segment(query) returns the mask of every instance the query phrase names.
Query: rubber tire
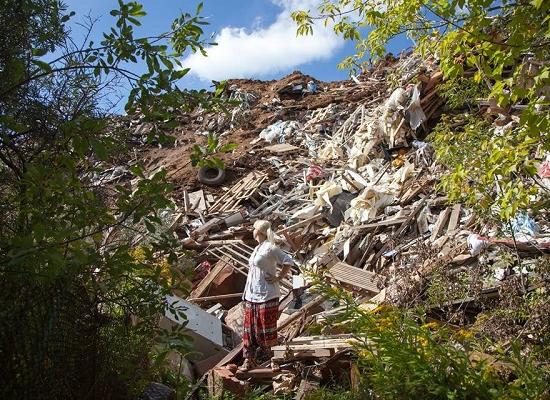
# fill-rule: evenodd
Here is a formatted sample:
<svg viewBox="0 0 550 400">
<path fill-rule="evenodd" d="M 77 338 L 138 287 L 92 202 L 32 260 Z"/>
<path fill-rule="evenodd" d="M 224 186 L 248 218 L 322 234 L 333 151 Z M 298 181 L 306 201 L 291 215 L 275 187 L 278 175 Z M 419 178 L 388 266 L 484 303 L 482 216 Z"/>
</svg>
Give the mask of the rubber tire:
<svg viewBox="0 0 550 400">
<path fill-rule="evenodd" d="M 201 167 L 198 172 L 197 179 L 202 183 L 206 185 L 213 186 L 219 186 L 225 181 L 226 177 L 226 173 L 225 169 L 214 168 L 208 167 Z M 213 170 L 217 171 L 217 174 L 215 175 L 209 172 Z"/>
</svg>

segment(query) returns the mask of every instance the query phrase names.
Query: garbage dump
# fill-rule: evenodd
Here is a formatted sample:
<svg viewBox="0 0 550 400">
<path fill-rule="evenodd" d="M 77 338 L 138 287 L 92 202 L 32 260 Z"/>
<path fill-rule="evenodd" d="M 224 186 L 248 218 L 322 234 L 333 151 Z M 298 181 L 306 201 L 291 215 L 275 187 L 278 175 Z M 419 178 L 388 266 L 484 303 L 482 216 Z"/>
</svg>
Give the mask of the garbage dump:
<svg viewBox="0 0 550 400">
<path fill-rule="evenodd" d="M 445 170 L 437 163 L 429 134 L 443 111 L 445 100 L 437 94 L 443 77 L 434 60 L 422 61 L 408 53 L 394 61 L 381 62 L 366 74 L 343 82 L 323 83 L 296 72 L 277 82 L 229 80 L 231 99 L 241 101 L 226 118 L 221 113 L 196 111 L 179 117 L 188 130 L 176 132 L 178 144 L 172 148 L 139 150 L 151 169 L 165 167 L 176 184 L 175 200 L 179 215 L 175 230 L 184 247 L 193 253 L 197 264 L 192 292 L 184 299 L 173 299 L 193 306 L 188 309 L 193 335 L 202 338 L 199 343 L 215 343 L 207 350 L 191 356 L 196 381 L 206 383 L 212 397 L 227 391 L 240 395 L 257 383 L 270 382 L 275 394 L 298 392 L 298 397 L 320 383 L 325 370 L 337 368 L 352 374 L 354 338 L 345 333 L 329 332 L 320 336 L 308 333 L 311 325 L 341 311 L 322 296 L 311 283 L 311 273 L 348 290 L 356 301 L 368 307 L 384 304 L 400 305 L 406 297 L 412 281 L 425 288 L 430 286 L 434 270 L 444 268 L 471 281 L 480 299 L 497 296 L 508 275 L 533 274 L 534 259 L 550 254 L 550 228 L 549 219 L 520 214 L 503 231 L 477 224 L 474 211 L 459 204 L 451 204 L 436 186 Z M 279 344 L 273 347 L 271 359 L 243 372 L 236 367 L 242 363 L 243 311 L 243 292 L 255 243 L 252 233 L 255 220 L 269 220 L 276 236 L 277 244 L 298 262 L 280 283 L 279 316 L 277 323 Z M 196 139 L 194 132 L 215 129 L 239 144 L 235 153 L 224 158 L 230 177 L 223 188 L 203 187 L 196 181 L 191 168 L 185 165 L 185 154 Z M 521 270 L 502 270 L 497 261 L 501 248 L 513 249 L 523 261 Z M 432 305 L 440 312 L 473 302 L 467 293 L 450 304 Z M 493 274 L 475 278 L 468 274 L 481 264 L 492 266 Z M 383 77 L 390 72 L 400 73 L 399 87 L 392 89 Z M 547 182 L 549 157 L 539 165 L 540 178 Z M 304 368 L 314 368 L 315 374 L 303 375 Z M 145 131 L 139 124 L 135 136 Z"/>
</svg>

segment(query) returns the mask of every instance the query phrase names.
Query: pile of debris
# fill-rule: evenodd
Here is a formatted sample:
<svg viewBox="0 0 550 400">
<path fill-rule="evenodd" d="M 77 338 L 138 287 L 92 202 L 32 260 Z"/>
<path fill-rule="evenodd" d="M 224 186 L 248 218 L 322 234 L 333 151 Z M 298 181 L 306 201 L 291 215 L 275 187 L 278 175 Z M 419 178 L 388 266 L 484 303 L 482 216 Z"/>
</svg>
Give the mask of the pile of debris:
<svg viewBox="0 0 550 400">
<path fill-rule="evenodd" d="M 509 274 L 530 274 L 530 260 L 550 252 L 549 224 L 521 214 L 513 221 L 509 238 L 495 238 L 495 231 L 476 225 L 475 213 L 459 204 L 451 204 L 436 188 L 444 168 L 435 163 L 433 146 L 424 140 L 442 112 L 445 100 L 437 94 L 442 75 L 435 62 L 404 54 L 400 59 L 387 60 L 354 81 L 326 84 L 296 72 L 279 82 L 229 81 L 228 97 L 241 101 L 230 114 L 198 113 L 185 117 L 194 135 L 208 129 L 239 143 L 239 152 L 226 162 L 235 175 L 223 189 L 201 187 L 193 180 L 180 177 L 178 232 L 185 248 L 195 252 L 198 261 L 193 280 L 193 290 L 186 299 L 175 297 L 169 301 L 184 308 L 190 333 L 194 337 L 197 356 L 192 356 L 192 373 L 200 386 L 206 380 L 210 394 L 215 396 L 226 390 L 242 395 L 254 383 L 271 382 L 275 393 L 297 392 L 297 399 L 326 381 L 346 374 L 353 384 L 356 380 L 352 358 L 353 339 L 345 332 L 334 331 L 320 337 L 308 334 L 309 326 L 341 311 L 311 285 L 311 274 L 350 290 L 357 302 L 373 308 L 384 302 L 403 305 L 429 285 L 432 273 L 443 268 L 450 273 L 468 276 L 478 263 L 491 264 L 491 256 L 501 246 L 512 248 L 524 261 L 522 270 L 502 269 L 495 265 L 493 274 L 485 275 L 471 285 L 472 291 L 443 304 L 433 304 L 433 317 L 446 318 L 450 310 L 476 303 L 481 296 L 498 297 L 499 287 Z M 280 345 L 275 347 L 272 361 L 242 374 L 235 368 L 242 360 L 242 293 L 253 248 L 252 225 L 256 219 L 268 219 L 276 229 L 280 246 L 301 262 L 283 284 L 278 325 Z M 387 75 L 399 76 L 397 89 L 389 87 Z M 178 324 L 178 318 L 167 313 L 167 323 Z M 157 149 L 154 157 L 163 158 Z"/>
</svg>

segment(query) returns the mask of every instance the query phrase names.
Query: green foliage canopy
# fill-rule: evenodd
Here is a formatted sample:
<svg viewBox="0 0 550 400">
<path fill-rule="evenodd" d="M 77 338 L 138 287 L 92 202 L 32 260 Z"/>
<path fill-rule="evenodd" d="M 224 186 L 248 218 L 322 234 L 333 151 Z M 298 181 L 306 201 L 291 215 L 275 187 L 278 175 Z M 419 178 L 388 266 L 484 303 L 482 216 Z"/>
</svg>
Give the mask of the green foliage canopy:
<svg viewBox="0 0 550 400">
<path fill-rule="evenodd" d="M 194 15 L 186 13 L 176 17 L 168 31 L 151 37 L 135 37 L 134 32 L 145 12 L 140 3 L 119 1 L 118 8 L 110 12 L 116 22 L 97 45 L 88 39 L 77 45 L 66 24 L 73 16 L 59 0 L 1 0 L 0 31 L 3 39 L 0 45 L 0 282 L 0 352 L 4 360 L 0 398 L 109 398 L 114 385 L 137 390 L 147 368 L 139 368 L 154 342 L 157 315 L 165 310 L 164 295 L 175 288 L 185 290 L 178 268 L 183 261 L 177 240 L 166 219 L 173 205 L 168 196 L 172 188 L 164 171 L 146 175 L 138 163 L 129 169 L 133 179 L 117 184 L 101 184 L 111 167 L 127 160 L 129 132 L 114 128 L 107 94 L 124 83 L 130 90 L 125 108 L 129 114 L 139 110 L 145 121 L 155 124 L 148 140 L 163 142 L 170 138 L 162 132 L 176 125 L 174 110 L 215 107 L 218 100 L 201 92 L 178 88 L 178 80 L 188 72 L 179 61 L 185 51 L 203 51 L 201 6 Z M 92 35 L 94 20 L 88 19 L 83 21 Z M 145 72 L 138 74 L 132 64 L 145 65 Z M 137 317 L 138 324 L 127 323 L 129 316 Z"/>
</svg>

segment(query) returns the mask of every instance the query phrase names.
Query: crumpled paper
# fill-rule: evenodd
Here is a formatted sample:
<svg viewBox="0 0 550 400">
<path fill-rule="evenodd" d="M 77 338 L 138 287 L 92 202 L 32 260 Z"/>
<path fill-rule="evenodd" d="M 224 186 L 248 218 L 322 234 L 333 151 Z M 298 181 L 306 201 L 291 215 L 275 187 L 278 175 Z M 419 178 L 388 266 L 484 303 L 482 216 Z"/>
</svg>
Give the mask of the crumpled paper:
<svg viewBox="0 0 550 400">
<path fill-rule="evenodd" d="M 332 181 L 327 181 L 321 185 L 315 193 L 316 197 L 314 204 L 321 207 L 325 205 L 329 206 L 332 211 L 333 207 L 330 198 L 339 194 L 342 193 L 342 187 L 338 184 Z"/>
</svg>

